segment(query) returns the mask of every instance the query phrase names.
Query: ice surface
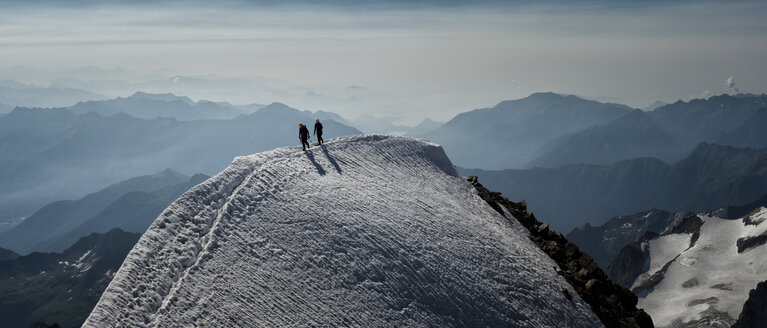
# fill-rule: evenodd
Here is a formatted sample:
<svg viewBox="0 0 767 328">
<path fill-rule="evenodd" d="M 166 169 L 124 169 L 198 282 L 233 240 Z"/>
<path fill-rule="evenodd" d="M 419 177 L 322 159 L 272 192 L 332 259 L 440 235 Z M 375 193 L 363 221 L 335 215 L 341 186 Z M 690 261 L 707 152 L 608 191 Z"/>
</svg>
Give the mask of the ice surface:
<svg viewBox="0 0 767 328">
<path fill-rule="evenodd" d="M 767 248 L 763 245 L 748 249 L 741 253 L 737 252 L 736 240 L 742 237 L 763 233 L 767 224 L 763 222 L 757 225 L 746 225 L 743 220 L 727 220 L 715 217 L 700 215 L 704 223 L 701 227 L 700 237 L 692 248 L 682 247 L 683 239 L 679 236 L 687 236 L 689 242 L 689 235 L 665 235 L 654 241 L 656 246 L 665 245 L 666 249 L 661 251 L 661 247 L 651 247 L 650 258 L 658 256 L 658 262 L 662 262 L 670 257 L 680 256 L 669 267 L 660 283 L 645 298 L 640 298 L 638 306 L 650 314 L 657 327 L 669 326 L 677 320 L 677 324 L 712 316 L 716 318 L 716 313 L 725 314 L 733 319 L 737 318 L 748 296 L 748 292 L 767 277 Z M 767 209 L 762 208 L 751 217 L 757 218 L 767 215 Z M 653 267 L 656 260 L 652 259 Z"/>
<path fill-rule="evenodd" d="M 86 322 L 84 327 L 146 326 L 161 327 L 215 326 L 220 327 L 260 326 L 267 327 L 303 326 L 442 327 L 598 327 L 602 324 L 554 268 L 556 264 L 531 242 L 518 222 L 510 222 L 489 207 L 455 169 L 440 146 L 414 139 L 373 135 L 339 138 L 304 153 L 299 147 L 290 147 L 235 159 L 227 169 L 181 196 L 158 217 L 128 256 Z M 567 300 L 560 289 L 567 288 L 574 299 Z"/>
</svg>

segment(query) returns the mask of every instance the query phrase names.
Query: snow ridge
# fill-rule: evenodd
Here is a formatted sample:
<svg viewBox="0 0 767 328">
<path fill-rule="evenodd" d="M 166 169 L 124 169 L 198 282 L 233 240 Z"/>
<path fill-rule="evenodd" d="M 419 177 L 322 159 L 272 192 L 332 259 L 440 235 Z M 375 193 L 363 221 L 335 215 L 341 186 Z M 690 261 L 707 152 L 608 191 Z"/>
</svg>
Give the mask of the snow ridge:
<svg viewBox="0 0 767 328">
<path fill-rule="evenodd" d="M 569 301 L 561 291 L 563 287 L 578 295 L 554 270 L 555 263 L 528 240 L 523 228 L 497 214 L 458 173 L 439 145 L 409 138 L 369 135 L 339 138 L 303 153 L 295 146 L 237 158 L 227 169 L 181 196 L 157 218 L 127 258 L 84 325 L 88 327 L 239 326 L 534 326 L 541 327 L 578 326 L 599 327 L 601 323 L 577 295 Z"/>
</svg>

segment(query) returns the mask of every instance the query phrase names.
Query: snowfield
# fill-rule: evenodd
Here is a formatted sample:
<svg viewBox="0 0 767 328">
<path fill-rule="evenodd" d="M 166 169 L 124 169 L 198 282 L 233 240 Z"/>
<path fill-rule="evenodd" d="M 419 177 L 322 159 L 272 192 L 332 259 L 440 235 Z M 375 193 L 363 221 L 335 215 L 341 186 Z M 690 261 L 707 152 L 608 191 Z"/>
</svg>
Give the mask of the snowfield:
<svg viewBox="0 0 767 328">
<path fill-rule="evenodd" d="M 703 221 L 699 238 L 693 247 L 689 247 L 691 234 L 674 234 L 662 236 L 658 239 L 649 241 L 651 267 L 648 273 L 642 274 L 634 284 L 634 288 L 660 267 L 670 262 L 662 280 L 644 297 L 640 295 L 638 307 L 643 309 L 652 317 L 656 327 L 677 327 L 693 323 L 697 326 L 714 327 L 729 327 L 739 315 L 751 289 L 755 288 L 758 283 L 767 279 L 767 247 L 763 244 L 756 244 L 738 253 L 737 239 L 759 236 L 767 234 L 767 224 L 764 219 L 767 215 L 767 210 L 763 206 L 751 214 L 736 220 L 727 220 L 712 216 L 698 215 Z"/>
<path fill-rule="evenodd" d="M 599 320 L 564 279 L 555 272 L 556 264 L 534 245 L 518 222 L 509 222 L 478 197 L 474 188 L 461 177 L 439 146 L 411 138 L 370 135 L 335 139 L 305 152 L 295 146 L 238 158 L 224 171 L 185 193 L 162 213 L 134 247 L 87 320 L 84 327 L 178 327 L 201 326 L 230 327 L 254 326 L 273 327 L 319 326 L 424 327 L 602 327 Z M 572 300 L 565 298 L 562 288 L 569 290 Z"/>
</svg>

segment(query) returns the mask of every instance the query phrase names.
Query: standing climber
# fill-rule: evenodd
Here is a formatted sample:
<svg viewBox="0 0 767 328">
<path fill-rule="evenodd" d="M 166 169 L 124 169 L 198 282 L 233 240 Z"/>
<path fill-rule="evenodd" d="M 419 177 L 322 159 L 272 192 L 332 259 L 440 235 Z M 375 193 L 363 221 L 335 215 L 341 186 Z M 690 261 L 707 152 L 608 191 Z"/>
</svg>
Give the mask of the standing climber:
<svg viewBox="0 0 767 328">
<path fill-rule="evenodd" d="M 301 123 L 299 123 L 299 138 L 301 141 L 303 150 L 305 151 L 307 147 L 311 147 L 310 146 L 307 140 L 308 140 L 309 136 L 309 132 L 305 125 Z"/>
<path fill-rule="evenodd" d="M 323 126 L 320 122 L 318 118 L 314 126 L 314 133 L 317 138 L 318 144 L 319 145 L 323 144 L 324 143 L 324 139 L 322 137 L 323 130 Z"/>
</svg>

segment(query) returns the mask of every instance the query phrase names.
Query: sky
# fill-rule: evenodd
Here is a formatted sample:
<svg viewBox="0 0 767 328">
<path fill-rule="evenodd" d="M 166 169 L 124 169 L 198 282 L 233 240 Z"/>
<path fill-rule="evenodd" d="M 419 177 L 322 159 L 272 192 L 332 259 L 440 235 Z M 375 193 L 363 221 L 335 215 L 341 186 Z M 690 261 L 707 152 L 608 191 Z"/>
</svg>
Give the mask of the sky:
<svg viewBox="0 0 767 328">
<path fill-rule="evenodd" d="M 219 1 L 215 2 L 141 1 L 0 1 L 0 81 L 9 79 L 43 86 L 56 85 L 82 88 L 108 96 L 126 96 L 135 91 L 172 92 L 192 98 L 231 102 L 236 104 L 281 102 L 304 109 L 333 111 L 348 117 L 367 115 L 398 118 L 400 123 L 413 125 L 425 117 L 444 122 L 458 113 L 539 92 L 552 91 L 642 108 L 658 100 L 668 102 L 735 92 L 764 93 L 767 85 L 767 2 L 761 1 L 528 1 Z"/>
</svg>

